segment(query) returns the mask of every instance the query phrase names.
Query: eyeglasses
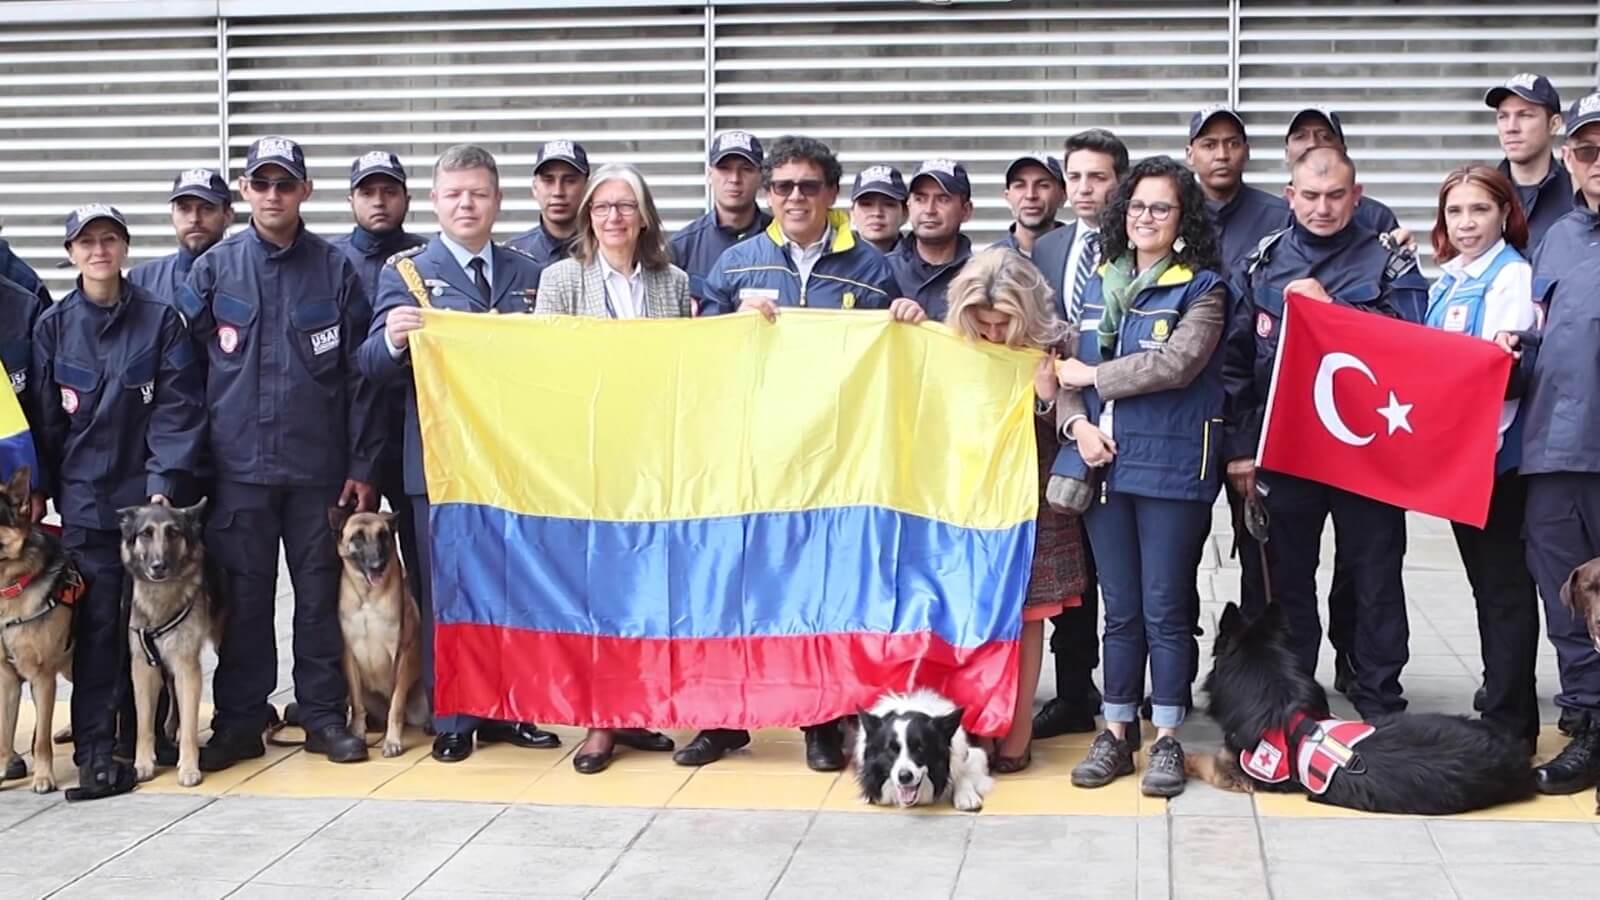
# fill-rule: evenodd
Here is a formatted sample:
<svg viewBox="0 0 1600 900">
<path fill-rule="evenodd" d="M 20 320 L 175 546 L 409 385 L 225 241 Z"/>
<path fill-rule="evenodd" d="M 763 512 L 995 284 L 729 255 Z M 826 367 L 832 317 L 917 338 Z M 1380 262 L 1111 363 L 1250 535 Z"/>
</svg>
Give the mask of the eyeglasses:
<svg viewBox="0 0 1600 900">
<path fill-rule="evenodd" d="M 1586 165 L 1593 164 L 1600 156 L 1600 145 L 1587 144 L 1568 145 L 1568 149 L 1577 160 Z"/>
<path fill-rule="evenodd" d="M 788 197 L 797 190 L 805 198 L 815 198 L 820 194 L 824 186 L 822 180 L 781 180 L 771 182 L 768 187 L 771 192 L 781 197 Z"/>
<path fill-rule="evenodd" d="M 1127 219 L 1132 220 L 1139 220 L 1147 211 L 1154 221 L 1161 222 L 1168 220 L 1174 211 L 1178 209 L 1176 205 L 1163 202 L 1146 204 L 1141 201 L 1131 201 L 1127 209 Z"/>
<path fill-rule="evenodd" d="M 278 179 L 250 178 L 247 183 L 253 192 L 265 194 L 271 191 L 286 194 L 291 193 L 297 189 L 302 183 L 301 179 L 289 178 Z"/>
<path fill-rule="evenodd" d="M 603 202 L 592 204 L 590 211 L 592 218 L 603 220 L 609 218 L 614 211 L 622 218 L 631 218 L 637 214 L 640 208 L 638 203 L 629 201 L 620 202 Z"/>
</svg>

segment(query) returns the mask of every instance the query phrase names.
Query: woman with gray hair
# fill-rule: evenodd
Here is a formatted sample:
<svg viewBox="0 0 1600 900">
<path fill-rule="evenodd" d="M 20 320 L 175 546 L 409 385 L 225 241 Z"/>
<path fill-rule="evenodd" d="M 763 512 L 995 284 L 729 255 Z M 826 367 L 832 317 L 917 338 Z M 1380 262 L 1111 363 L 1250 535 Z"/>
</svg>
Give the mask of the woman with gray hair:
<svg viewBox="0 0 1600 900">
<path fill-rule="evenodd" d="M 687 274 L 671 264 L 666 235 L 650 191 L 639 171 L 629 165 L 609 164 L 599 169 L 591 177 L 579 209 L 579 228 L 572 257 L 547 267 L 541 279 L 536 309 L 543 313 L 619 318 L 662 318 L 691 316 L 692 311 Z"/>
<path fill-rule="evenodd" d="M 572 257 L 549 266 L 541 276 L 536 312 L 621 319 L 687 317 L 692 315 L 688 275 L 671 264 L 666 236 L 650 190 L 637 170 L 629 165 L 609 164 L 593 173 L 578 210 L 578 228 Z M 673 741 L 660 733 L 638 728 L 591 728 L 573 757 L 573 766 L 580 774 L 596 774 L 608 768 L 617 745 L 645 751 L 668 752 L 675 748 Z"/>
</svg>

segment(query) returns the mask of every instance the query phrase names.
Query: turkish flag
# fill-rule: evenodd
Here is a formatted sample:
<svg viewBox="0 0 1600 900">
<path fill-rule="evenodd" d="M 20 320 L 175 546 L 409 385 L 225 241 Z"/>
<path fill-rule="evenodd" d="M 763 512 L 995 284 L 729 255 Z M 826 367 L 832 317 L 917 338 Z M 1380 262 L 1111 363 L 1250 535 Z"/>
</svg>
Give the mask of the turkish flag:
<svg viewBox="0 0 1600 900">
<path fill-rule="evenodd" d="M 1481 527 L 1486 522 L 1493 484 L 1499 417 L 1513 358 L 1491 342 L 1291 294 L 1283 320 L 1257 462 L 1261 468 L 1305 478 L 1394 505 Z"/>
</svg>

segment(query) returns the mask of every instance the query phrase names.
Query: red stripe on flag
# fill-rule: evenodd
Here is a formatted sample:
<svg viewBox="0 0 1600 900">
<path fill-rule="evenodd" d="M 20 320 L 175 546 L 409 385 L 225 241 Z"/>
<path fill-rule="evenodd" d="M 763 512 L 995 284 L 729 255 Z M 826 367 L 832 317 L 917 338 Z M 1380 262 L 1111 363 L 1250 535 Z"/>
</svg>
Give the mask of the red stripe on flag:
<svg viewBox="0 0 1600 900">
<path fill-rule="evenodd" d="M 974 734 L 1001 735 L 1009 730 L 1017 685 L 1018 643 L 998 640 L 972 648 L 954 647 L 933 634 L 834 633 L 746 638 L 667 639 L 623 638 L 529 630 L 463 623 L 436 626 L 436 668 L 447 675 L 435 687 L 435 707 L 440 715 L 465 714 L 495 719 L 598 727 L 741 728 L 814 725 L 857 712 L 884 691 L 925 687 L 937 690 L 967 710 L 963 724 Z"/>
</svg>

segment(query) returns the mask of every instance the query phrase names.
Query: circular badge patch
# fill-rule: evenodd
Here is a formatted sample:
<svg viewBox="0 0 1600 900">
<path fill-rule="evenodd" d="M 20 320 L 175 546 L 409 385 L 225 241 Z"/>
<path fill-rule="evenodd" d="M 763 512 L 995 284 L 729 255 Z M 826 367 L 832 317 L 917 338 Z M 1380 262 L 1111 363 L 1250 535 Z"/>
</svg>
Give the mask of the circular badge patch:
<svg viewBox="0 0 1600 900">
<path fill-rule="evenodd" d="M 1256 330 L 1258 335 L 1263 338 L 1270 337 L 1273 331 L 1274 324 L 1271 316 L 1264 312 L 1259 312 L 1256 323 Z"/>
<path fill-rule="evenodd" d="M 64 387 L 60 387 L 61 399 L 61 403 L 63 410 L 69 414 L 73 414 L 78 410 L 80 403 L 78 394 L 72 388 Z"/>
<path fill-rule="evenodd" d="M 218 328 L 218 340 L 220 349 L 227 354 L 235 353 L 239 343 L 239 335 L 237 329 L 231 326 L 223 325 Z"/>
</svg>

